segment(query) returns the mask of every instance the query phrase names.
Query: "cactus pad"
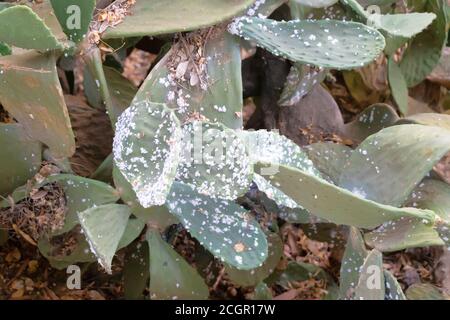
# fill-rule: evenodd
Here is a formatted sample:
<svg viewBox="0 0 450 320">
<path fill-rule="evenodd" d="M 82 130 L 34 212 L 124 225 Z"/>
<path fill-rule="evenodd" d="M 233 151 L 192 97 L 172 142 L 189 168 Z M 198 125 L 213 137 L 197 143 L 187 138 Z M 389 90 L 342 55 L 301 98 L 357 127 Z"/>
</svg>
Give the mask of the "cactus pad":
<svg viewBox="0 0 450 320">
<path fill-rule="evenodd" d="M 376 30 L 359 23 L 329 20 L 313 21 L 307 20 L 282 22 L 266 19 L 245 17 L 237 20 L 229 27 L 229 31 L 249 40 L 253 41 L 273 54 L 287 58 L 293 61 L 323 67 L 338 69 L 349 69 L 361 67 L 372 62 L 380 55 L 385 46 L 384 37 Z"/>
<path fill-rule="evenodd" d="M 198 299 L 207 299 L 209 295 L 208 288 L 203 280 L 194 268 L 187 263 L 170 245 L 163 241 L 159 233 L 154 230 L 149 230 L 146 237 L 149 245 L 150 267 L 150 294 L 152 299 L 168 299 L 172 300 L 179 299 L 187 299 L 191 300 Z"/>
<path fill-rule="evenodd" d="M 168 197 L 166 206 L 172 214 L 176 216 L 189 232 L 205 247 L 214 255 L 230 265 L 242 270 L 247 270 L 257 268 L 266 260 L 268 252 L 268 246 L 266 238 L 258 223 L 240 206 L 230 201 L 210 198 L 194 191 L 190 186 L 175 181 Z"/>
<path fill-rule="evenodd" d="M 206 122 L 194 121 L 183 126 L 183 146 L 180 163 L 177 174 L 177 178 L 183 182 L 195 187 L 199 193 L 214 197 L 231 200 L 235 199 L 246 193 L 250 186 L 252 179 L 253 170 L 246 147 L 241 139 L 234 131 L 223 126 L 223 125 Z"/>
<path fill-rule="evenodd" d="M 113 146 L 115 164 L 135 191 L 141 205 L 146 208 L 156 205 L 163 205 L 175 177 L 180 155 L 181 131 L 179 122 L 173 112 L 164 105 L 143 101 L 132 105 L 120 116 L 116 126 L 116 133 Z"/>
<path fill-rule="evenodd" d="M 108 204 L 88 209 L 78 214 L 79 220 L 83 231 L 89 244 L 91 250 L 96 256 L 100 265 L 109 273 L 111 273 L 111 268 L 112 260 L 127 226 L 128 220 L 131 212 L 128 206 L 115 204 Z"/>
<path fill-rule="evenodd" d="M 214 25 L 231 18 L 241 13 L 253 3 L 253 0 L 235 0 L 231 1 L 215 0 L 173 0 L 169 3 L 165 0 L 153 0 L 151 1 L 137 1 L 131 8 L 129 13 L 122 22 L 113 28 L 108 29 L 103 35 L 103 39 L 116 38 L 122 38 L 140 36 L 152 36 L 180 32 L 184 32 L 202 28 Z"/>
</svg>

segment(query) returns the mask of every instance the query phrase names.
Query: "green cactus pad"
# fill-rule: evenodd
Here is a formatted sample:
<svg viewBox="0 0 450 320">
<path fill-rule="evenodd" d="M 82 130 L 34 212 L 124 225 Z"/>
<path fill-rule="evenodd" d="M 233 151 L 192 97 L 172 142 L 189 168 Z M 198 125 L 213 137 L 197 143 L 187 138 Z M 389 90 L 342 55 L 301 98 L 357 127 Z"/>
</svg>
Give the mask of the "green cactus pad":
<svg viewBox="0 0 450 320">
<path fill-rule="evenodd" d="M 154 102 L 165 103 L 169 108 L 174 109 L 181 122 L 189 121 L 194 114 L 199 114 L 212 122 L 219 122 L 232 129 L 241 129 L 243 125 L 242 114 L 243 101 L 242 94 L 242 80 L 240 46 L 236 38 L 221 29 L 213 29 L 204 49 L 205 64 L 197 67 L 203 67 L 205 71 L 202 77 L 205 77 L 203 85 L 199 83 L 191 85 L 192 76 L 198 77 L 197 72 L 191 73 L 187 71 L 183 76 L 175 74 L 172 69 L 181 70 L 183 65 L 188 68 L 193 66 L 188 61 L 186 50 L 181 42 L 175 44 L 172 48 L 152 70 L 135 97 L 134 102 L 147 99 Z M 178 61 L 179 56 L 184 56 L 175 66 L 170 62 L 172 58 Z M 170 63 L 172 71 L 168 71 Z"/>
<path fill-rule="evenodd" d="M 150 255 L 150 297 L 153 299 L 165 299 L 169 300 L 180 299 L 197 300 L 207 299 L 209 295 L 208 288 L 203 280 L 194 268 L 187 263 L 171 246 L 164 242 L 159 233 L 154 230 L 147 231 L 147 241 L 149 245 Z"/>
<path fill-rule="evenodd" d="M 274 54 L 287 58 L 293 61 L 323 67 L 338 69 L 351 69 L 361 67 L 374 61 L 381 53 L 385 46 L 384 37 L 376 30 L 359 23 L 329 20 L 313 21 L 307 20 L 282 22 L 266 19 L 245 17 L 235 21 L 229 28 L 230 32 L 252 41 Z"/>
<path fill-rule="evenodd" d="M 129 207 L 125 205 L 113 204 L 108 204 L 91 208 L 77 214 L 84 234 L 89 244 L 91 250 L 96 256 L 100 265 L 109 273 L 112 273 L 111 268 L 112 260 L 127 226 L 129 217 L 131 213 Z"/>
<path fill-rule="evenodd" d="M 357 228 L 351 227 L 349 233 L 347 243 L 340 269 L 340 295 L 342 299 L 352 299 L 359 280 L 361 267 L 364 263 L 364 261 L 368 255 L 368 251 L 365 246 L 361 233 Z"/>
<path fill-rule="evenodd" d="M 173 112 L 164 105 L 145 101 L 134 104 L 121 115 L 117 123 L 113 147 L 115 165 L 116 165 L 128 182 L 130 182 L 143 208 L 164 204 L 168 192 L 175 177 L 179 161 L 181 146 L 181 131 L 179 122 Z"/>
<path fill-rule="evenodd" d="M 56 60 L 54 55 L 50 54 L 42 55 L 34 51 L 29 51 L 22 54 L 0 57 L 0 101 L 5 109 L 22 125 L 27 133 L 35 139 L 42 142 L 49 147 L 52 154 L 55 158 L 71 157 L 75 150 L 75 142 L 66 105 L 64 99 L 56 68 Z"/>
<path fill-rule="evenodd" d="M 199 193 L 210 196 L 224 199 L 233 200 L 245 194 L 248 190 L 252 181 L 253 171 L 248 152 L 243 142 L 237 134 L 232 130 L 227 128 L 221 124 L 194 121 L 182 126 L 183 138 L 183 145 L 181 155 L 180 165 L 177 172 L 177 179 L 194 187 Z"/>
<path fill-rule="evenodd" d="M 425 224 L 419 219 L 407 218 L 387 222 L 373 231 L 366 234 L 365 237 L 367 244 L 382 252 L 392 252 L 412 248 L 432 246 L 439 246 L 444 244 L 438 234 L 433 228 L 433 224 Z"/>
<path fill-rule="evenodd" d="M 103 66 L 104 73 L 111 97 L 113 107 L 113 111 L 116 118 L 125 110 L 129 107 L 138 90 L 135 86 L 118 71 L 114 68 Z"/>
<path fill-rule="evenodd" d="M 433 228 L 433 224 L 424 224 L 421 220 L 408 218 L 395 221 L 391 221 L 384 224 L 379 228 L 365 235 L 365 238 L 368 244 L 383 252 L 388 252 L 402 250 L 408 248 L 440 245 L 444 244 L 438 234 Z M 424 179 L 413 191 L 406 202 L 406 206 L 432 210 L 441 218 L 446 220 L 450 219 L 450 214 L 447 209 L 450 208 L 450 186 L 443 182 L 431 179 Z"/>
<path fill-rule="evenodd" d="M 444 47 L 447 41 L 447 21 L 445 9 L 446 5 L 445 1 L 439 0 L 429 0 L 426 4 L 425 10 L 434 13 L 437 17 L 433 22 L 430 27 L 412 39 L 404 53 L 400 63 L 400 67 L 409 87 L 415 86 L 427 77 L 439 63 L 443 47 Z"/>
<path fill-rule="evenodd" d="M 432 211 L 413 208 L 400 208 L 384 205 L 364 198 L 361 194 L 353 193 L 345 189 L 335 186 L 324 180 L 308 173 L 291 167 L 280 165 L 277 173 L 267 178 L 271 181 L 270 182 L 312 214 L 337 224 L 343 224 L 366 228 L 373 228 L 378 226 L 387 221 L 397 219 L 403 217 L 413 217 L 433 221 L 435 215 Z M 255 172 L 258 173 L 267 165 L 271 166 L 271 163 L 258 163 L 255 168 Z M 355 214 L 356 211 L 361 214 Z"/>
<path fill-rule="evenodd" d="M 168 197 L 166 206 L 172 214 L 176 216 L 189 232 L 205 247 L 214 255 L 230 265 L 242 270 L 249 270 L 259 267 L 267 259 L 268 251 L 268 246 L 266 238 L 258 223 L 249 214 L 246 210 L 233 202 L 225 200 L 214 199 L 198 193 L 193 190 L 190 186 L 175 181 Z"/>
<path fill-rule="evenodd" d="M 131 245 L 127 250 L 123 271 L 124 291 L 124 297 L 128 300 L 144 300 L 144 291 L 147 286 L 150 273 L 149 264 L 149 251 L 148 244 L 145 240 L 144 242 L 138 242 Z"/>
<path fill-rule="evenodd" d="M 327 178 L 335 184 L 337 185 L 342 171 L 348 164 L 351 155 L 353 150 L 351 148 L 341 144 L 322 142 L 314 143 L 304 148 L 315 167 L 321 172 L 323 176 Z"/>
<path fill-rule="evenodd" d="M 214 25 L 229 19 L 241 13 L 253 3 L 253 0 L 236 0 L 232 1 L 214 0 L 192 0 L 188 2 L 184 0 L 172 0 L 169 5 L 166 0 L 155 0 L 151 1 L 136 1 L 136 4 L 132 6 L 129 13 L 120 24 L 112 28 L 107 29 L 103 36 L 104 39 L 115 38 L 123 38 L 139 36 L 154 36 L 156 35 L 190 31 Z"/>
<path fill-rule="evenodd" d="M 392 95 L 398 107 L 402 114 L 408 114 L 408 98 L 409 94 L 407 84 L 405 79 L 400 68 L 394 60 L 393 58 L 390 58 L 388 62 L 388 71 L 389 87 L 390 85 Z"/>
<path fill-rule="evenodd" d="M 34 49 L 42 51 L 45 51 L 57 49 L 62 49 L 63 45 L 52 32 L 42 19 L 30 8 L 24 5 L 16 5 L 0 11 L 0 28 L 2 32 L 0 35 L 0 40 L 14 46 L 26 49 Z"/>
<path fill-rule="evenodd" d="M 408 205 L 414 207 L 433 210 L 437 215 L 443 219 L 450 221 L 450 211 L 447 209 L 450 208 L 450 185 L 442 181 L 427 178 L 422 181 L 414 190 L 410 195 L 406 203 Z"/>
<path fill-rule="evenodd" d="M 355 120 L 345 125 L 343 129 L 343 134 L 354 141 L 359 143 L 361 142 L 371 135 L 376 133 L 383 129 L 395 124 L 399 118 L 396 111 L 389 105 L 382 103 L 377 103 L 365 109 L 357 116 Z"/>
<path fill-rule="evenodd" d="M 235 283 L 242 286 L 254 286 L 265 279 L 272 274 L 275 270 L 283 254 L 283 244 L 281 239 L 279 235 L 273 233 L 267 236 L 268 242 L 268 257 L 261 267 L 247 271 L 248 270 L 240 270 L 236 268 L 225 265 L 225 271 L 231 280 Z"/>
<path fill-rule="evenodd" d="M 52 6 L 55 14 L 69 39 L 70 40 L 76 42 L 81 41 L 88 30 L 94 10 L 96 2 L 95 0 L 86 0 L 82 1 L 76 0 L 50 0 Z"/>
<path fill-rule="evenodd" d="M 143 220 L 135 218 L 129 218 L 128 222 L 121 238 L 117 247 L 119 249 L 123 248 L 127 246 L 135 240 L 141 233 L 145 226 L 145 222 Z"/>
<path fill-rule="evenodd" d="M 358 284 L 355 289 L 354 300 L 384 300 L 385 296 L 385 282 L 383 268 L 383 263 L 382 254 L 374 248 L 372 251 L 370 251 L 363 264 L 360 270 L 360 275 L 359 279 Z"/>
<path fill-rule="evenodd" d="M 375 28 L 380 29 L 386 32 L 392 36 L 399 37 L 410 38 L 418 34 L 428 27 L 433 21 L 437 16 L 433 13 L 420 13 L 414 12 L 416 13 L 390 14 L 383 15 L 381 14 L 374 14 L 370 15 L 368 23 Z"/>
<path fill-rule="evenodd" d="M 351 156 L 349 165 L 342 174 L 339 185 L 353 192 L 358 193 L 368 199 L 393 206 L 399 206 L 403 204 L 414 188 L 443 156 L 450 151 L 450 134 L 448 130 L 435 127 L 411 124 L 396 126 L 384 129 L 365 140 Z"/>
<path fill-rule="evenodd" d="M 82 212 L 93 207 L 115 202 L 120 199 L 118 192 L 110 186 L 102 182 L 68 174 L 61 174 L 48 177 L 43 184 L 46 184 L 55 182 L 63 187 L 67 204 L 68 210 L 66 214 L 65 222 L 63 228 L 57 231 L 54 235 L 58 235 L 67 232 L 79 223 L 78 217 L 78 213 Z"/>
<path fill-rule="evenodd" d="M 385 300 L 406 300 L 406 297 L 399 283 L 392 273 L 386 270 L 384 270 L 385 288 Z"/>
<path fill-rule="evenodd" d="M 2 155 L 0 158 L 0 183 L 0 196 L 5 196 L 13 191 L 18 187 L 26 183 L 28 179 L 32 178 L 36 174 L 40 167 L 42 159 L 42 145 L 38 142 L 31 139 L 24 131 L 21 125 L 17 124 L 8 124 L 0 123 L 0 148 Z"/>
</svg>

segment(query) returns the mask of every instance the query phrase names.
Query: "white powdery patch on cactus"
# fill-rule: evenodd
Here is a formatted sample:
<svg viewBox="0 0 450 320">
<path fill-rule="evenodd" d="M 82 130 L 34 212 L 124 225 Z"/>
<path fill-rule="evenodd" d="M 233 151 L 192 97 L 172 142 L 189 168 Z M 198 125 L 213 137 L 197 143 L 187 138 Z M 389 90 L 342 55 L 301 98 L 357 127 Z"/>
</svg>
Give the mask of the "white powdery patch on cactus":
<svg viewBox="0 0 450 320">
<path fill-rule="evenodd" d="M 181 147 L 181 131 L 178 120 L 172 111 L 163 105 L 142 101 L 131 106 L 120 116 L 116 125 L 116 132 L 113 145 L 114 160 L 116 165 L 136 193 L 138 199 L 141 205 L 146 208 L 156 205 L 163 205 L 175 176 L 178 165 Z"/>
<path fill-rule="evenodd" d="M 207 195 L 211 197 L 232 200 L 244 194 L 249 188 L 251 184 L 253 171 L 249 156 L 244 143 L 234 131 L 226 128 L 222 125 L 213 123 L 197 121 L 194 121 L 183 126 L 183 146 L 180 163 L 176 178 L 194 187 L 199 193 Z"/>
</svg>

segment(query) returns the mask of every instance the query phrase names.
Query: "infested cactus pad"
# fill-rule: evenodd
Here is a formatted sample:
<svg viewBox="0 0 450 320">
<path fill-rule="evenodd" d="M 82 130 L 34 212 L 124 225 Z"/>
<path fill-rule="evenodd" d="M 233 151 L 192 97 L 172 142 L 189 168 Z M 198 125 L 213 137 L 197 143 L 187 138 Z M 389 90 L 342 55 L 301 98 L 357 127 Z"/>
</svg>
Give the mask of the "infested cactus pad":
<svg viewBox="0 0 450 320">
<path fill-rule="evenodd" d="M 177 178 L 186 183 L 194 186 L 199 193 L 215 197 L 232 200 L 244 194 L 249 189 L 252 179 L 252 175 L 253 171 L 247 149 L 243 142 L 233 130 L 228 129 L 223 125 L 206 122 L 194 121 L 183 126 L 183 146 L 181 159 L 177 174 Z"/>
<path fill-rule="evenodd" d="M 268 246 L 266 238 L 258 223 L 248 214 L 246 210 L 233 202 L 225 200 L 215 199 L 199 194 L 186 184 L 175 182 L 168 197 L 166 206 L 172 214 L 176 216 L 189 232 L 205 247 L 215 256 L 219 258 L 226 263 L 239 269 L 249 270 L 258 267 L 266 260 L 268 253 Z"/>
<path fill-rule="evenodd" d="M 309 20 L 281 22 L 267 19 L 245 17 L 236 20 L 229 26 L 229 31 L 251 41 L 278 56 L 284 57 L 296 62 L 315 65 L 321 67 L 340 69 L 349 69 L 361 67 L 371 62 L 380 55 L 385 46 L 385 38 L 376 30 L 359 23 L 342 21 L 326 20 L 315 21 Z"/>
<path fill-rule="evenodd" d="M 116 127 L 116 133 L 113 144 L 114 162 L 125 178 L 132 186 L 141 205 L 146 208 L 156 205 L 163 205 L 168 192 L 175 177 L 180 155 L 181 130 L 178 120 L 172 111 L 161 104 L 152 103 L 147 101 L 142 101 L 132 105 L 119 117 Z"/>
</svg>

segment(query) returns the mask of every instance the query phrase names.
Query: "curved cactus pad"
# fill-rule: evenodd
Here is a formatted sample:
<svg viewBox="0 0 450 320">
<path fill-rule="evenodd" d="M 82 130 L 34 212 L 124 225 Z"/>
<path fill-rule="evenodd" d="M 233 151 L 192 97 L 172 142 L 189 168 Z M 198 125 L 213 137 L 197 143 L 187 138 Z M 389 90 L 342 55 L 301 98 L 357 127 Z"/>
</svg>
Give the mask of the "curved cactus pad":
<svg viewBox="0 0 450 320">
<path fill-rule="evenodd" d="M 266 238 L 258 223 L 241 207 L 233 202 L 225 200 L 213 199 L 197 193 L 189 186 L 185 184 L 175 182 L 167 199 L 166 205 L 171 213 L 178 217 L 187 230 L 204 246 L 214 255 L 228 264 L 240 269 L 245 270 L 253 269 L 259 267 L 266 259 L 268 255 L 268 246 Z"/>
<path fill-rule="evenodd" d="M 74 226 L 78 224 L 78 213 L 79 213 L 93 207 L 109 203 L 114 203 L 119 199 L 119 195 L 117 191 L 109 185 L 102 182 L 69 174 L 58 174 L 60 175 L 49 176 L 44 182 L 44 184 L 53 183 L 55 182 L 63 187 L 68 209 L 66 213 L 64 227 L 53 234 L 58 235 L 71 230 Z"/>
<path fill-rule="evenodd" d="M 349 69 L 361 67 L 371 62 L 380 55 L 385 46 L 385 38 L 376 30 L 359 23 L 329 20 L 313 21 L 309 20 L 281 22 L 267 19 L 243 17 L 230 24 L 229 31 L 246 39 L 254 41 L 260 46 L 278 56 L 282 56 L 293 61 L 336 69 Z"/>
<path fill-rule="evenodd" d="M 444 244 L 437 233 L 433 228 L 433 224 L 425 224 L 419 219 L 409 218 L 405 218 L 387 222 L 373 231 L 365 234 L 365 239 L 367 244 L 383 252 L 390 252 L 402 250 L 409 248 L 414 248 L 430 246 L 439 246 Z"/>
<path fill-rule="evenodd" d="M 240 270 L 226 265 L 225 270 L 231 280 L 235 283 L 244 286 L 254 286 L 268 277 L 274 272 L 283 254 L 283 243 L 279 235 L 274 233 L 270 233 L 267 238 L 269 242 L 268 253 L 268 257 L 264 263 L 259 267 L 255 269 L 249 270 Z"/>
<path fill-rule="evenodd" d="M 91 250 L 96 256 L 100 265 L 109 273 L 111 273 L 111 266 L 112 260 L 127 226 L 131 212 L 129 207 L 125 205 L 113 204 L 109 204 L 91 208 L 78 214 L 81 226 Z"/>
<path fill-rule="evenodd" d="M 43 54 L 30 50 L 22 54 L 0 57 L 0 102 L 7 111 L 23 126 L 25 130 L 33 139 L 41 141 L 48 146 L 53 156 L 59 158 L 72 156 L 75 150 L 75 141 L 71 126 L 69 117 L 57 71 L 55 54 Z"/>
<path fill-rule="evenodd" d="M 179 122 L 173 112 L 164 105 L 142 101 L 132 105 L 120 116 L 116 125 L 116 133 L 113 145 L 114 160 L 117 167 L 132 186 L 141 205 L 146 208 L 156 205 L 163 205 L 175 177 L 180 155 L 181 131 Z"/>
<path fill-rule="evenodd" d="M 2 156 L 0 158 L 0 182 L 0 196 L 5 196 L 6 194 L 14 191 L 14 189 L 26 183 L 28 179 L 32 178 L 39 169 L 41 162 L 41 157 L 42 147 L 39 142 L 31 140 L 25 133 L 22 127 L 18 124 L 2 124 L 0 126 L 0 148 Z"/>
<path fill-rule="evenodd" d="M 414 188 L 443 156 L 450 151 L 450 132 L 442 128 L 413 124 L 409 125 L 400 125 L 384 129 L 368 138 L 359 145 L 358 149 L 353 152 L 350 161 L 350 165 L 346 167 L 340 179 L 340 186 L 364 196 L 368 199 L 393 206 L 399 206 L 403 204 Z"/>
<path fill-rule="evenodd" d="M 355 141 L 360 142 L 364 140 L 371 135 L 376 133 L 381 130 L 394 124 L 399 120 L 399 118 L 395 110 L 389 105 L 382 103 L 377 103 L 367 108 L 359 114 L 355 120 L 344 125 L 343 131 L 346 136 Z"/>
<path fill-rule="evenodd" d="M 154 0 L 150 1 L 140 0 L 133 5 L 129 13 L 119 25 L 109 29 L 104 33 L 103 38 L 121 38 L 139 36 L 150 36 L 180 32 L 189 31 L 217 24 L 241 13 L 254 2 L 251 0 L 235 0 L 231 1 L 215 0 L 172 0 L 168 2 L 165 0 Z"/>
<path fill-rule="evenodd" d="M 187 299 L 191 300 L 198 299 L 207 299 L 209 295 L 208 288 L 203 280 L 194 268 L 187 263 L 171 246 L 164 242 L 159 233 L 154 230 L 149 230 L 146 237 L 149 245 L 150 267 L 150 291 L 152 299 L 168 299 L 172 300 L 179 299 Z"/>
<path fill-rule="evenodd" d="M 373 14 L 368 18 L 371 22 L 373 27 L 384 30 L 393 36 L 397 36 L 402 37 L 409 38 L 421 32 L 428 26 L 429 26 L 436 17 L 435 13 L 408 13 L 404 14 L 388 14 L 384 15 L 378 14 Z"/>
<path fill-rule="evenodd" d="M 432 211 L 413 208 L 398 208 L 381 204 L 376 202 L 364 199 L 361 195 L 358 195 L 333 185 L 322 179 L 295 168 L 280 165 L 277 173 L 268 178 L 274 185 L 298 203 L 312 214 L 337 224 L 343 224 L 366 228 L 371 228 L 376 227 L 387 221 L 403 217 L 414 217 L 423 219 L 432 222 L 435 215 Z M 266 164 L 260 163 L 255 166 L 255 172 L 260 171 Z"/>
<path fill-rule="evenodd" d="M 180 163 L 177 173 L 177 178 L 183 182 L 193 186 L 199 193 L 214 197 L 231 200 L 238 198 L 247 192 L 251 184 L 253 171 L 249 156 L 246 148 L 243 142 L 237 134 L 233 131 L 220 124 L 206 122 L 194 121 L 183 126 L 183 144 Z"/>
<path fill-rule="evenodd" d="M 27 6 L 21 5 L 17 5 L 5 9 L 0 12 L 0 30 L 3 30 L 0 34 L 0 40 L 11 45 L 27 49 L 34 49 L 43 51 L 55 49 L 62 49 L 63 45 L 46 25 L 42 19 Z"/>
<path fill-rule="evenodd" d="M 309 145 L 305 149 L 305 150 L 312 161 L 315 167 L 332 182 L 337 185 L 339 181 L 339 178 L 343 169 L 347 166 L 353 150 L 349 147 L 345 145 L 328 142 L 320 142 Z"/>
<path fill-rule="evenodd" d="M 373 247 L 383 252 L 388 252 L 406 249 L 407 248 L 440 245 L 444 244 L 436 231 L 431 224 L 425 224 L 419 219 L 413 219 L 409 218 L 395 221 L 390 221 L 384 224 L 377 229 L 365 235 L 366 242 Z M 433 210 L 441 219 L 450 220 L 450 213 L 447 208 L 450 208 L 450 186 L 444 182 L 431 179 L 425 179 L 414 189 L 406 203 L 409 206 L 419 208 Z"/>
</svg>

